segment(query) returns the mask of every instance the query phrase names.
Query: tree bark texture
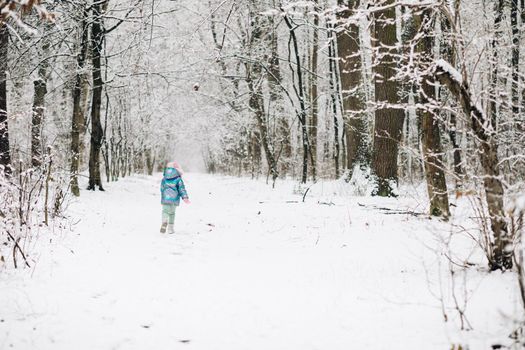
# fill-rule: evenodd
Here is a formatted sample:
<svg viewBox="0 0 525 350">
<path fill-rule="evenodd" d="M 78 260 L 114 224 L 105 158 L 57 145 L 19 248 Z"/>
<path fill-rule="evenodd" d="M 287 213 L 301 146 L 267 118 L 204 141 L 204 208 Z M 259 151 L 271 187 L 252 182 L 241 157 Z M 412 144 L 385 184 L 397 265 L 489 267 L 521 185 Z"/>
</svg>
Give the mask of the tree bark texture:
<svg viewBox="0 0 525 350">
<path fill-rule="evenodd" d="M 398 63 L 395 50 L 397 44 L 396 23 L 396 9 L 392 6 L 375 14 L 374 33 L 373 43 L 378 61 L 375 65 L 374 79 L 376 104 L 375 119 L 375 126 L 373 144 L 372 170 L 377 179 L 377 188 L 373 194 L 381 196 L 394 196 L 393 185 L 397 184 L 398 178 L 398 159 L 399 143 L 402 137 L 402 131 L 405 115 L 404 110 L 393 105 L 400 103 L 398 93 L 402 85 L 395 78 Z M 392 5 L 396 0 L 388 0 L 384 5 Z"/>
<path fill-rule="evenodd" d="M 42 52 L 41 56 L 45 58 L 39 63 L 38 70 L 38 75 L 34 82 L 34 96 L 32 109 L 31 132 L 31 161 L 33 167 L 39 167 L 42 163 L 42 151 L 43 147 L 41 138 L 42 134 L 42 128 L 45 111 L 45 97 L 47 93 L 47 84 L 48 66 L 47 55 L 49 48 L 49 43 L 45 42 L 42 46 Z"/>
<path fill-rule="evenodd" d="M 318 94 L 318 80 L 317 76 L 318 66 L 319 36 L 319 8 L 316 1 L 315 12 L 313 15 L 313 34 L 312 41 L 311 62 L 310 72 L 311 70 L 309 85 L 310 83 L 310 99 L 311 113 L 309 121 L 309 137 L 311 160 L 311 171 L 314 182 L 317 175 L 317 144 L 319 103 L 318 102 L 319 97 Z"/>
<path fill-rule="evenodd" d="M 422 148 L 427 188 L 430 204 L 430 215 L 446 218 L 450 216 L 447 186 L 445 175 L 440 130 L 439 120 L 436 113 L 439 112 L 431 105 L 436 103 L 435 78 L 431 73 L 423 77 L 419 100 L 425 108 L 418 110 L 421 119 L 422 135 Z M 422 56 L 423 61 L 429 62 L 432 58 L 432 53 L 434 50 L 434 41 L 433 37 L 434 27 L 434 23 L 431 19 L 431 14 L 429 10 L 425 10 L 418 17 L 423 36 L 418 44 L 419 52 Z"/>
<path fill-rule="evenodd" d="M 360 6 L 360 0 L 338 0 L 338 4 L 344 9 L 337 13 L 341 28 L 337 31 L 337 50 L 339 61 L 340 78 L 341 82 L 343 102 L 343 117 L 345 125 L 346 145 L 346 168 L 351 172 L 356 164 L 365 165 L 369 165 L 369 145 L 367 137 L 367 131 L 365 98 L 363 90 L 363 85 L 359 24 L 354 21 L 348 22 L 348 20 Z"/>
<path fill-rule="evenodd" d="M 91 111 L 91 138 L 90 147 L 89 170 L 89 179 L 88 190 L 94 190 L 98 186 L 99 190 L 103 190 L 100 169 L 100 152 L 104 135 L 101 120 L 101 113 L 103 82 L 101 68 L 101 58 L 105 36 L 102 18 L 103 2 L 95 2 L 93 5 L 93 12 L 92 35 L 91 41 L 92 47 L 92 61 L 93 67 L 92 71 L 93 87 Z"/>
<path fill-rule="evenodd" d="M 8 124 L 7 103 L 7 69 L 9 34 L 9 30 L 4 22 L 0 22 L 0 172 L 2 168 L 6 175 L 11 173 L 11 163 Z"/>
<path fill-rule="evenodd" d="M 334 132 L 334 157 L 335 177 L 339 179 L 340 173 L 340 152 L 339 129 L 338 112 L 337 114 L 338 107 L 337 98 L 338 94 L 336 74 L 337 69 L 336 62 L 337 58 L 336 56 L 335 39 L 333 34 L 334 30 L 333 25 L 328 25 L 327 31 L 328 43 L 329 72 L 329 80 L 331 103 Z"/>
<path fill-rule="evenodd" d="M 88 47 L 88 40 L 89 34 L 88 26 L 89 14 L 86 7 L 83 11 L 83 17 L 80 24 L 81 33 L 80 38 L 79 48 L 76 59 L 75 84 L 73 90 L 73 109 L 72 120 L 71 143 L 71 165 L 70 169 L 71 173 L 71 177 L 70 181 L 72 194 L 79 197 L 80 191 L 78 183 L 78 174 L 80 167 L 80 160 L 82 148 L 81 143 L 82 130 L 84 129 L 84 109 L 82 103 L 82 87 L 85 76 L 84 70 L 85 66 Z"/>
</svg>

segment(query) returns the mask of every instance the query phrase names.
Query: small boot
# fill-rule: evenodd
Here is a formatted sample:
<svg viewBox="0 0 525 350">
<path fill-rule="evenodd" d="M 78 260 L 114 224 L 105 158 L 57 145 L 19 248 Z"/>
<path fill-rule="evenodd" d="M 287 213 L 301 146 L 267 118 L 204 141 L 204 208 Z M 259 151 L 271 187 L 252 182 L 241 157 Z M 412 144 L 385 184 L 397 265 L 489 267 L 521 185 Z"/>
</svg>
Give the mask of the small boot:
<svg viewBox="0 0 525 350">
<path fill-rule="evenodd" d="M 168 227 L 168 234 L 173 234 L 174 232 L 174 226 L 173 224 L 169 224 Z"/>
<path fill-rule="evenodd" d="M 164 233 L 166 232 L 167 222 L 163 222 L 160 229 L 160 233 Z"/>
</svg>

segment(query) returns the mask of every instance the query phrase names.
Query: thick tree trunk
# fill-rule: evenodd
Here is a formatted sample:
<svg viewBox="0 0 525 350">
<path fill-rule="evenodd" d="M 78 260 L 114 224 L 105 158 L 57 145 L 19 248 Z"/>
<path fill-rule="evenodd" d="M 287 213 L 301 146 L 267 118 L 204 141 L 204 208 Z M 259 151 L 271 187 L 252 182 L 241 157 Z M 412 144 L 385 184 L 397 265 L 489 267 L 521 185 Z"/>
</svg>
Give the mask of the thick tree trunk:
<svg viewBox="0 0 525 350">
<path fill-rule="evenodd" d="M 83 18 L 81 22 L 81 33 L 79 49 L 77 56 L 76 63 L 75 83 L 73 91 L 73 111 L 72 120 L 71 143 L 71 177 L 70 181 L 72 194 L 79 197 L 80 193 L 78 182 L 78 174 L 80 167 L 80 160 L 82 148 L 81 135 L 84 128 L 84 112 L 82 104 L 82 87 L 84 79 L 84 70 L 88 47 L 88 18 L 89 14 L 87 8 L 83 12 Z"/>
<path fill-rule="evenodd" d="M 502 269 L 508 269 L 512 268 L 512 239 L 510 236 L 504 210 L 504 188 L 500 178 L 497 143 L 494 141 L 495 131 L 491 119 L 481 110 L 476 105 L 473 101 L 467 82 L 458 80 L 451 72 L 452 68 L 442 63 L 436 65 L 435 72 L 435 76 L 440 82 L 448 87 L 452 94 L 459 102 L 465 114 L 470 117 L 471 127 L 480 145 L 479 158 L 484 172 L 483 179 L 487 205 L 491 223 L 491 229 L 494 235 L 494 241 L 492 249 L 492 255 L 490 263 L 491 270 Z"/>
<path fill-rule="evenodd" d="M 421 120 L 422 136 L 422 148 L 427 188 L 430 204 L 430 215 L 446 218 L 450 216 L 449 208 L 448 193 L 445 175 L 445 166 L 443 159 L 439 121 L 436 114 L 438 111 L 431 105 L 436 103 L 435 78 L 431 75 L 427 75 L 422 78 L 420 97 L 419 98 L 420 102 L 425 108 L 418 110 Z M 432 52 L 434 52 L 434 44 L 433 35 L 434 27 L 429 10 L 424 10 L 419 17 L 420 28 L 423 28 L 423 37 L 418 45 L 419 53 L 423 55 L 423 60 L 426 61 L 425 56 L 429 56 L 428 59 L 432 59 Z"/>
<path fill-rule="evenodd" d="M 5 23 L 0 22 L 0 171 L 4 170 L 5 174 L 10 174 L 12 170 L 11 165 L 10 149 L 8 128 L 7 109 L 7 71 L 9 31 Z"/>
<path fill-rule="evenodd" d="M 392 6 L 376 13 L 374 27 L 374 38 L 375 54 L 378 60 L 375 66 L 374 78 L 376 106 L 375 117 L 375 126 L 373 144 L 372 169 L 374 174 L 377 178 L 377 188 L 374 192 L 375 195 L 384 196 L 394 196 L 393 188 L 398 180 L 398 157 L 399 143 L 402 137 L 402 130 L 405 116 L 403 109 L 392 105 L 399 104 L 398 92 L 402 85 L 395 79 L 397 63 L 395 48 L 397 44 L 396 21 L 396 8 Z M 385 5 L 393 5 L 396 0 L 387 0 Z"/>
<path fill-rule="evenodd" d="M 102 14 L 103 2 L 95 2 L 93 5 L 93 12 L 92 35 L 91 41 L 92 45 L 92 61 L 93 67 L 92 71 L 93 89 L 91 111 L 91 136 L 89 166 L 89 179 L 88 190 L 94 190 L 97 185 L 100 191 L 104 190 L 102 184 L 100 170 L 100 153 L 103 137 L 103 130 L 101 122 L 101 113 L 103 82 L 101 71 L 101 58 L 105 36 L 102 20 Z"/>
<path fill-rule="evenodd" d="M 343 28 L 337 31 L 337 48 L 339 60 L 339 66 L 342 89 L 346 142 L 346 167 L 351 174 L 355 164 L 365 165 L 369 165 L 369 155 L 367 133 L 365 97 L 363 90 L 362 65 L 361 58 L 360 35 L 359 23 L 353 21 L 348 23 L 348 20 L 360 6 L 360 0 L 338 0 L 338 4 L 344 9 L 337 14 Z"/>
</svg>

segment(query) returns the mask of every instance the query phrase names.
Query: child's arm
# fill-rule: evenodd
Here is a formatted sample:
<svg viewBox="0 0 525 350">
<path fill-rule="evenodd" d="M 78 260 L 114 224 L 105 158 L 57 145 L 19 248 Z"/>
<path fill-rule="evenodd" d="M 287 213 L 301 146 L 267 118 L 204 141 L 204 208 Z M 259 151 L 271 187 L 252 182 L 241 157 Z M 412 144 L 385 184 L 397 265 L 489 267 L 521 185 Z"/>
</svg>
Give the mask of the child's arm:
<svg viewBox="0 0 525 350">
<path fill-rule="evenodd" d="M 189 199 L 187 191 L 186 191 L 184 183 L 182 179 L 180 179 L 180 180 L 177 184 L 177 189 L 179 193 L 183 200 L 187 203 L 189 203 Z"/>
</svg>

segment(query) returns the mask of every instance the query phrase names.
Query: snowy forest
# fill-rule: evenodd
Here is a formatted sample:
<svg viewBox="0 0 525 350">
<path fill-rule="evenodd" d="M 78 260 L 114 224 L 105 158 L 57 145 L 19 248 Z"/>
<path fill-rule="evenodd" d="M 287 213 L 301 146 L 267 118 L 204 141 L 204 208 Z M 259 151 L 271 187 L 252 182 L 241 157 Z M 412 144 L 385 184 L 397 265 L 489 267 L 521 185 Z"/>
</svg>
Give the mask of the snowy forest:
<svg viewBox="0 0 525 350">
<path fill-rule="evenodd" d="M 525 243 L 525 0 L 0 0 L 0 349 L 181 349 L 428 349 L 461 350 L 525 348 Z M 175 169 L 181 186 L 166 230 L 164 194 L 167 169 Z"/>
</svg>

